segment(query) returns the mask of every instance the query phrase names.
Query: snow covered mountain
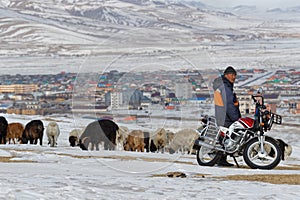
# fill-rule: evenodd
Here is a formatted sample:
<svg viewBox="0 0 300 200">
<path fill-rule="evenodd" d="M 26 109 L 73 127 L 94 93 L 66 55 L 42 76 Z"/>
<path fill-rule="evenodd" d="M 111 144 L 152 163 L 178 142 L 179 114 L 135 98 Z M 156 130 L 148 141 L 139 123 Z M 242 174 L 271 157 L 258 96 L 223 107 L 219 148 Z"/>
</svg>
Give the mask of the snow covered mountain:
<svg viewBox="0 0 300 200">
<path fill-rule="evenodd" d="M 5 0 L 0 2 L 0 39 L 1 43 L 0 56 L 4 57 L 11 56 L 82 56 L 93 53 L 95 55 L 103 54 L 103 52 L 113 52 L 128 48 L 161 47 L 173 50 L 187 51 L 200 46 L 205 48 L 218 47 L 225 44 L 234 47 L 241 42 L 245 43 L 280 39 L 295 39 L 295 34 L 286 33 L 287 27 L 293 27 L 293 33 L 299 32 L 299 18 L 290 18 L 287 22 L 281 19 L 265 21 L 261 16 L 241 16 L 241 12 L 252 12 L 256 8 L 241 6 L 228 10 L 224 10 L 210 7 L 197 1 L 129 0 L 49 0 L 42 1 L 34 0 Z"/>
</svg>

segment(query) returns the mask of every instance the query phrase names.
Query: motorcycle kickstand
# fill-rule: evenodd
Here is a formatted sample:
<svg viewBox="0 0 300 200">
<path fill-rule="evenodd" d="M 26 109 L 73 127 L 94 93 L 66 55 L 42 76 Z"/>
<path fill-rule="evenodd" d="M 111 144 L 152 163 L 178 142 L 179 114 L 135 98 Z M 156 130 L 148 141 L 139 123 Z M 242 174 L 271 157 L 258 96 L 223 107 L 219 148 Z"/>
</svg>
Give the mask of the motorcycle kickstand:
<svg viewBox="0 0 300 200">
<path fill-rule="evenodd" d="M 241 168 L 240 167 L 236 159 L 236 157 L 232 156 L 230 157 L 233 157 L 234 161 L 237 166 L 237 168 Z"/>
</svg>

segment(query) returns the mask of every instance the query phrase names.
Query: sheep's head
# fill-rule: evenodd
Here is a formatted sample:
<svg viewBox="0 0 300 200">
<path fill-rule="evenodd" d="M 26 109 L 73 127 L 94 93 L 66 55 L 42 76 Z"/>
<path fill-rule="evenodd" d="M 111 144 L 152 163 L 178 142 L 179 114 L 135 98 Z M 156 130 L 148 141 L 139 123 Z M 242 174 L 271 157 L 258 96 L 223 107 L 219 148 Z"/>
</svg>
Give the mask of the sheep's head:
<svg viewBox="0 0 300 200">
<path fill-rule="evenodd" d="M 83 150 L 88 150 L 88 148 L 90 141 L 90 137 L 85 137 L 79 140 L 79 147 Z"/>
<path fill-rule="evenodd" d="M 69 138 L 70 146 L 74 147 L 75 146 L 79 144 L 77 144 L 78 138 L 75 136 L 70 136 Z"/>
</svg>

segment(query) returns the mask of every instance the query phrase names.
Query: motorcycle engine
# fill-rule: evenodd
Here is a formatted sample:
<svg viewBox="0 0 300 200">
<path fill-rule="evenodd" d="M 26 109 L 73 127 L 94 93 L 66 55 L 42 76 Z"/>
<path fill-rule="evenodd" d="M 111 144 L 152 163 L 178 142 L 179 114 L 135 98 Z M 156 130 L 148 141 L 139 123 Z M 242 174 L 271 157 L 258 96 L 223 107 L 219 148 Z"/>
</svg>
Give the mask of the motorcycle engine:
<svg viewBox="0 0 300 200">
<path fill-rule="evenodd" d="M 225 139 L 224 144 L 226 150 L 232 150 L 235 146 L 233 141 L 229 138 L 227 139 Z"/>
<path fill-rule="evenodd" d="M 223 143 L 226 150 L 231 151 L 235 150 L 240 141 L 241 137 L 242 137 L 243 131 L 240 129 L 244 129 L 244 127 L 239 121 L 235 121 L 229 128 L 228 131 L 227 136 L 224 141 Z"/>
<path fill-rule="evenodd" d="M 234 132 L 229 136 L 231 137 L 227 137 L 224 141 L 224 143 L 225 149 L 230 151 L 235 150 L 236 146 L 239 144 L 242 134 L 241 132 Z"/>
</svg>

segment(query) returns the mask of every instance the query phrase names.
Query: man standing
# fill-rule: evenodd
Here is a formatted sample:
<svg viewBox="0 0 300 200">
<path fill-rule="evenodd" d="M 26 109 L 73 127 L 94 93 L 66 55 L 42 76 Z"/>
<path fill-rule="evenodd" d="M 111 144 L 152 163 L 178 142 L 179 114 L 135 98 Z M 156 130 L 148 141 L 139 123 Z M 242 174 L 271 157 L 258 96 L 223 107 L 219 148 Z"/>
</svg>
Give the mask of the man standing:
<svg viewBox="0 0 300 200">
<path fill-rule="evenodd" d="M 228 127 L 234 122 L 238 120 L 241 116 L 241 114 L 239 108 L 239 104 L 236 95 L 233 90 L 234 83 L 236 78 L 236 71 L 232 66 L 228 66 L 225 70 L 223 75 L 222 76 L 215 79 L 213 83 L 214 95 L 215 111 L 215 115 L 218 126 L 221 126 Z M 218 162 L 219 167 L 220 166 L 233 166 L 233 164 L 227 162 L 226 159 L 227 155 L 225 155 L 221 157 L 221 158 Z"/>
</svg>

